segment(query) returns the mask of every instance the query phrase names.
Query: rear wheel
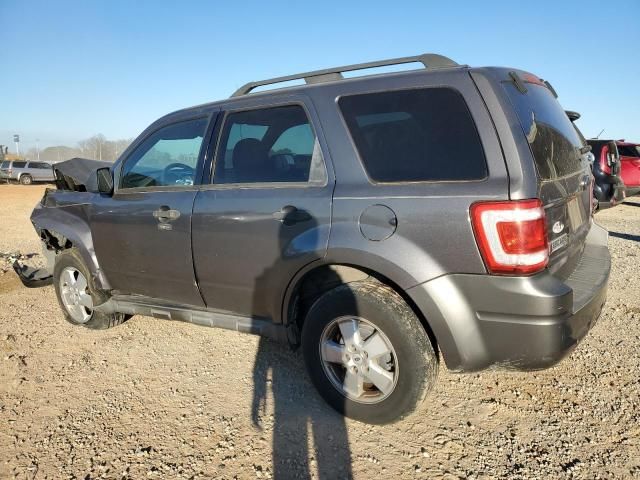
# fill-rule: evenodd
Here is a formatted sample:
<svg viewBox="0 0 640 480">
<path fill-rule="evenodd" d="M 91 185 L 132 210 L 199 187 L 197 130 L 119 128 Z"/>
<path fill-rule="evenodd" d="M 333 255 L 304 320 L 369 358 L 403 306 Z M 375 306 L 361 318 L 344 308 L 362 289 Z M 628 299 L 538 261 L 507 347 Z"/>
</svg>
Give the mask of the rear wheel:
<svg viewBox="0 0 640 480">
<path fill-rule="evenodd" d="M 304 359 L 311 378 L 318 391 L 331 406 L 348 417 L 369 423 L 382 424 L 398 420 L 408 415 L 416 409 L 434 385 L 437 376 L 438 360 L 430 340 L 422 325 L 411 309 L 395 291 L 377 282 L 368 280 L 340 286 L 322 295 L 311 308 L 303 325 L 302 342 Z"/>
<path fill-rule="evenodd" d="M 56 259 L 53 277 L 57 298 L 67 321 L 75 325 L 80 325 L 93 329 L 104 329 L 121 324 L 127 319 L 122 313 L 106 314 L 94 310 L 94 306 L 102 304 L 109 299 L 109 295 L 93 287 L 88 270 L 76 249 L 69 249 L 60 253 Z"/>
<path fill-rule="evenodd" d="M 23 185 L 28 185 L 32 184 L 33 180 L 31 176 L 27 174 L 25 174 L 20 177 L 20 183 Z"/>
</svg>

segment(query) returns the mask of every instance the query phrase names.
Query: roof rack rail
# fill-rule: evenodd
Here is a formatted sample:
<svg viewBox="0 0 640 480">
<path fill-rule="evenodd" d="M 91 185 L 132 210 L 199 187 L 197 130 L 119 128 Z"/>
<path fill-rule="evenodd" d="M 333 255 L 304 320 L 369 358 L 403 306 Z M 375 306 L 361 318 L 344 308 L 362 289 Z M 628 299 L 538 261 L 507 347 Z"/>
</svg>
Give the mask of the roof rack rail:
<svg viewBox="0 0 640 480">
<path fill-rule="evenodd" d="M 425 68 L 433 69 L 459 66 L 460 65 L 447 57 L 437 54 L 427 53 L 421 55 L 389 59 L 318 70 L 252 82 L 247 83 L 234 92 L 232 97 L 236 97 L 248 94 L 257 87 L 290 81 L 295 80 L 304 79 L 307 84 L 311 84 L 343 79 L 342 73 L 352 71 L 395 65 L 410 63 L 422 63 Z"/>
</svg>

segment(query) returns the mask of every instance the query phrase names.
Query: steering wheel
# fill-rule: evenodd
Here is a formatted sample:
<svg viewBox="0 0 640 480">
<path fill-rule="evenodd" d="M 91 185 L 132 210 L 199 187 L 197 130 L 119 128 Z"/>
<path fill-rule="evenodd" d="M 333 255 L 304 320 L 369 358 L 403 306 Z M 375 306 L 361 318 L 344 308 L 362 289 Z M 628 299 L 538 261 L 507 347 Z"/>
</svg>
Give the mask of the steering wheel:
<svg viewBox="0 0 640 480">
<path fill-rule="evenodd" d="M 193 185 L 195 173 L 195 169 L 188 165 L 176 162 L 168 165 L 164 168 L 163 175 L 164 185 Z"/>
</svg>

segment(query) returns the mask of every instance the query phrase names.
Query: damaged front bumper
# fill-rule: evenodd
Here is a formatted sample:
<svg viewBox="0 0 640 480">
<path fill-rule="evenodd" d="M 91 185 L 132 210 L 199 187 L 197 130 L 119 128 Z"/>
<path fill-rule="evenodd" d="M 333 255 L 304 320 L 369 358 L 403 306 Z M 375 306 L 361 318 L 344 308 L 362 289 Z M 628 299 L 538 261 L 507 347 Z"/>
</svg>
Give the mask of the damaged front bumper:
<svg viewBox="0 0 640 480">
<path fill-rule="evenodd" d="M 21 264 L 19 260 L 15 260 L 12 265 L 14 270 L 23 284 L 25 286 L 29 288 L 37 288 L 51 285 L 53 280 L 53 275 L 45 268 L 36 268 Z"/>
</svg>

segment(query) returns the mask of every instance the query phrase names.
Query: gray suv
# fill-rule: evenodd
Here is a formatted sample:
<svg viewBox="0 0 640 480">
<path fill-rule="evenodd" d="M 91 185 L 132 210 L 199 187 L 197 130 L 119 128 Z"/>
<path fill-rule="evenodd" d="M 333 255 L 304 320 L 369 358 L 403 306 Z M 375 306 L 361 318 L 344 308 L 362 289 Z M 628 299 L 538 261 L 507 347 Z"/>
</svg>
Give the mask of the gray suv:
<svg viewBox="0 0 640 480">
<path fill-rule="evenodd" d="M 595 323 L 605 302 L 610 265 L 606 231 L 592 221 L 592 181 L 587 151 L 548 83 L 529 73 L 507 68 L 471 68 L 434 53 L 304 73 L 244 85 L 228 99 L 175 112 L 156 121 L 125 151 L 113 167 L 96 171 L 97 192 L 49 190 L 31 217 L 44 244 L 59 302 L 69 322 L 98 330 L 119 324 L 131 315 L 140 314 L 270 336 L 300 347 L 311 379 L 326 402 L 345 415 L 370 423 L 388 423 L 415 411 L 435 383 L 441 357 L 451 371 L 468 372 L 494 367 L 529 370 L 550 367 L 567 355 Z M 344 78 L 344 72 L 411 62 L 423 63 L 418 70 Z M 268 86 L 292 80 L 305 80 L 305 85 L 275 89 Z"/>
<path fill-rule="evenodd" d="M 24 185 L 29 185 L 35 182 L 51 182 L 55 180 L 54 172 L 51 164 L 43 162 L 23 161 L 13 161 L 5 160 L 0 165 L 0 179 L 8 181 L 17 181 Z"/>
</svg>

